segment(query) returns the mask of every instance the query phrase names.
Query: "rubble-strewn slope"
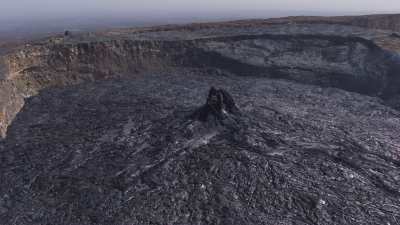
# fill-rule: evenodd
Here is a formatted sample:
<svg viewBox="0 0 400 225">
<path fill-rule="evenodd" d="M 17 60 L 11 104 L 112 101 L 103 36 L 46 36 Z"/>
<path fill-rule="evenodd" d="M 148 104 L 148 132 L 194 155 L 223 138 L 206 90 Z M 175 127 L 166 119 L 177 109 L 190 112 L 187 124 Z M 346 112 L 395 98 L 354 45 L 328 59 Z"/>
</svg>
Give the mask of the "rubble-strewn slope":
<svg viewBox="0 0 400 225">
<path fill-rule="evenodd" d="M 294 224 L 397 224 L 400 220 L 400 118 L 399 112 L 387 107 L 378 99 L 331 88 L 323 88 L 260 78 L 241 78 L 224 74 L 187 70 L 170 74 L 149 74 L 130 80 L 101 82 L 62 89 L 52 89 L 28 100 L 11 127 L 1 156 L 0 219 L 5 224 L 58 224 L 62 225 L 109 224 Z M 238 108 L 237 112 L 228 95 L 210 95 L 208 106 L 201 108 L 205 104 L 208 90 L 212 85 L 229 91 Z"/>
</svg>

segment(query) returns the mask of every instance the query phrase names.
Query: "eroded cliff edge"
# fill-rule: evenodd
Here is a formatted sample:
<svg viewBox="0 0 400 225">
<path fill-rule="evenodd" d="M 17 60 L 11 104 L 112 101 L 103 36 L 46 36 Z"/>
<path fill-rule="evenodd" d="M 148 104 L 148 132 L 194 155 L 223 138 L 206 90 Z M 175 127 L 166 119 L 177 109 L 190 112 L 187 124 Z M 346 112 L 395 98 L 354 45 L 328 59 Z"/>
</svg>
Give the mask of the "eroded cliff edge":
<svg viewBox="0 0 400 225">
<path fill-rule="evenodd" d="M 127 77 L 147 71 L 163 71 L 177 67 L 212 68 L 243 76 L 257 76 L 293 80 L 298 82 L 338 88 L 378 97 L 392 102 L 399 93 L 399 84 L 400 58 L 395 48 L 390 47 L 400 41 L 389 32 L 378 31 L 333 24 L 283 24 L 254 27 L 243 26 L 239 27 L 200 28 L 191 30 L 172 30 L 160 31 L 156 29 L 145 32 L 126 31 L 114 33 L 110 32 L 91 36 L 81 34 L 71 37 L 52 38 L 24 46 L 1 57 L 2 73 L 0 107 L 0 133 L 4 137 L 8 126 L 23 105 L 24 98 L 34 95 L 46 87 L 71 85 L 84 82 L 119 77 Z"/>
</svg>

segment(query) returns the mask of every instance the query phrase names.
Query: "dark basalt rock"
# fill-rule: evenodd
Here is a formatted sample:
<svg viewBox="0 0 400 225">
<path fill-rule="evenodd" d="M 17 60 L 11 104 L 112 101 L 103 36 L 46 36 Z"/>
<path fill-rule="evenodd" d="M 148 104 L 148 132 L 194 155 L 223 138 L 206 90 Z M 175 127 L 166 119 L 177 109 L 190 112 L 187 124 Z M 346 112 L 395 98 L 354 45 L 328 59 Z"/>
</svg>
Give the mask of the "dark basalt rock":
<svg viewBox="0 0 400 225">
<path fill-rule="evenodd" d="M 93 35 L 65 33 L 64 38 L 54 38 L 13 50 L 0 59 L 0 114 L 0 136 L 7 137 L 0 141 L 0 225 L 162 225 L 166 224 L 183 225 L 261 225 L 310 225 L 392 225 L 400 223 L 400 76 L 400 60 L 398 52 L 398 24 L 394 18 L 375 19 L 373 23 L 364 23 L 369 17 L 349 21 L 309 18 L 302 22 L 290 19 L 269 25 L 263 21 L 254 21 L 208 25 L 191 25 L 183 29 L 177 27 L 136 29 Z M 395 34 L 343 25 L 361 25 L 370 28 L 391 28 Z"/>
<path fill-rule="evenodd" d="M 198 120 L 204 122 L 212 123 L 216 125 L 225 125 L 230 124 L 234 121 L 238 121 L 241 115 L 240 111 L 235 102 L 233 98 L 226 90 L 222 89 L 218 89 L 211 87 L 208 94 L 207 100 L 204 106 L 201 107 L 197 110 L 191 115 L 191 119 Z"/>
<path fill-rule="evenodd" d="M 392 33 L 390 36 L 394 38 L 400 38 L 400 35 L 397 33 Z"/>
<path fill-rule="evenodd" d="M 200 71 L 185 70 L 171 74 L 150 74 L 130 80 L 98 82 L 61 89 L 50 89 L 27 101 L 22 111 L 10 127 L 7 137 L 0 146 L 0 224 L 37 225 L 51 224 L 64 225 L 190 225 L 194 224 L 271 225 L 281 224 L 364 225 L 400 224 L 400 165 L 399 161 L 400 131 L 400 112 L 384 106 L 380 100 L 350 92 L 282 81 L 247 77 L 212 76 Z"/>
</svg>

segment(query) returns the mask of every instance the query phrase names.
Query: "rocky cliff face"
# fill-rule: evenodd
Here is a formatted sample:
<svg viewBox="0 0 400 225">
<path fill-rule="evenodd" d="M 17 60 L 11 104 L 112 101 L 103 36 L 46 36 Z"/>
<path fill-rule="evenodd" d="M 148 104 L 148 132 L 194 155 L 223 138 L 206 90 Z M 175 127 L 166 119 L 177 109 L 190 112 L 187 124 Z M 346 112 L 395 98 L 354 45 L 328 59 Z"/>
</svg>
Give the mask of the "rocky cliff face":
<svg viewBox="0 0 400 225">
<path fill-rule="evenodd" d="M 390 30 L 398 32 L 400 32 L 400 14 L 395 14 L 397 15 L 386 15 L 366 16 L 358 18 L 356 17 L 352 20 L 351 24 L 354 25 L 375 29 L 383 29 Z"/>
<path fill-rule="evenodd" d="M 285 28 L 287 33 L 283 34 L 281 30 L 275 28 L 258 31 L 244 31 L 251 34 L 245 35 L 241 29 L 222 32 L 216 37 L 210 37 L 210 31 L 196 31 L 183 37 L 182 33 L 175 34 L 170 32 L 142 34 L 138 37 L 106 39 L 102 41 L 86 40 L 88 41 L 63 40 L 59 43 L 43 43 L 20 49 L 1 58 L 4 78 L 1 84 L 5 93 L 0 100 L 1 111 L 0 124 L 2 136 L 5 136 L 6 129 L 23 104 L 23 99 L 47 87 L 72 85 L 87 81 L 130 76 L 146 71 L 162 71 L 168 68 L 178 67 L 216 68 L 244 76 L 252 75 L 294 80 L 299 82 L 339 88 L 375 96 L 390 98 L 397 95 L 399 91 L 399 58 L 396 52 L 390 52 L 373 41 L 363 37 L 348 37 L 345 31 L 342 36 L 330 34 L 331 30 L 342 28 L 334 25 L 328 30 L 309 30 L 312 25 L 299 28 L 295 25 Z"/>
<path fill-rule="evenodd" d="M 384 15 L 376 15 L 354 16 L 348 16 L 326 17 L 317 17 L 319 16 L 311 17 L 293 17 L 273 19 L 269 20 L 270 22 L 275 23 L 318 23 L 335 24 L 339 24 L 355 26 L 362 27 L 370 29 L 376 29 L 389 30 L 397 32 L 400 32 L 400 14 L 396 14 L 388 15 L 382 14 Z"/>
</svg>

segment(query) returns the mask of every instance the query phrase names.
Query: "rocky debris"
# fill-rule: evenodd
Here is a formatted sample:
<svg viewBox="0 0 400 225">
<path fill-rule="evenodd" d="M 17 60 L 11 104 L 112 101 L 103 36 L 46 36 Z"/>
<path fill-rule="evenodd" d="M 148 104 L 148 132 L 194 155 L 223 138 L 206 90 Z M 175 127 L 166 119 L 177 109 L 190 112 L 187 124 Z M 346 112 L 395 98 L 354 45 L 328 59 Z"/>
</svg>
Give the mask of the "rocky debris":
<svg viewBox="0 0 400 225">
<path fill-rule="evenodd" d="M 391 37 L 397 38 L 400 38 L 400 35 L 397 33 L 393 33 L 392 32 Z"/>
<path fill-rule="evenodd" d="M 111 80 L 63 88 L 48 89 L 29 99 L 9 129 L 8 135 L 0 149 L 0 221 L 5 224 L 115 225 L 136 224 L 337 224 L 397 224 L 400 220 L 400 154 L 400 113 L 383 105 L 380 99 L 335 89 L 262 78 L 230 76 L 211 76 L 203 70 L 178 70 L 172 73 L 148 74 L 129 80 Z M 220 122 L 221 117 L 239 119 L 239 129 L 231 129 L 230 123 Z"/>
</svg>

